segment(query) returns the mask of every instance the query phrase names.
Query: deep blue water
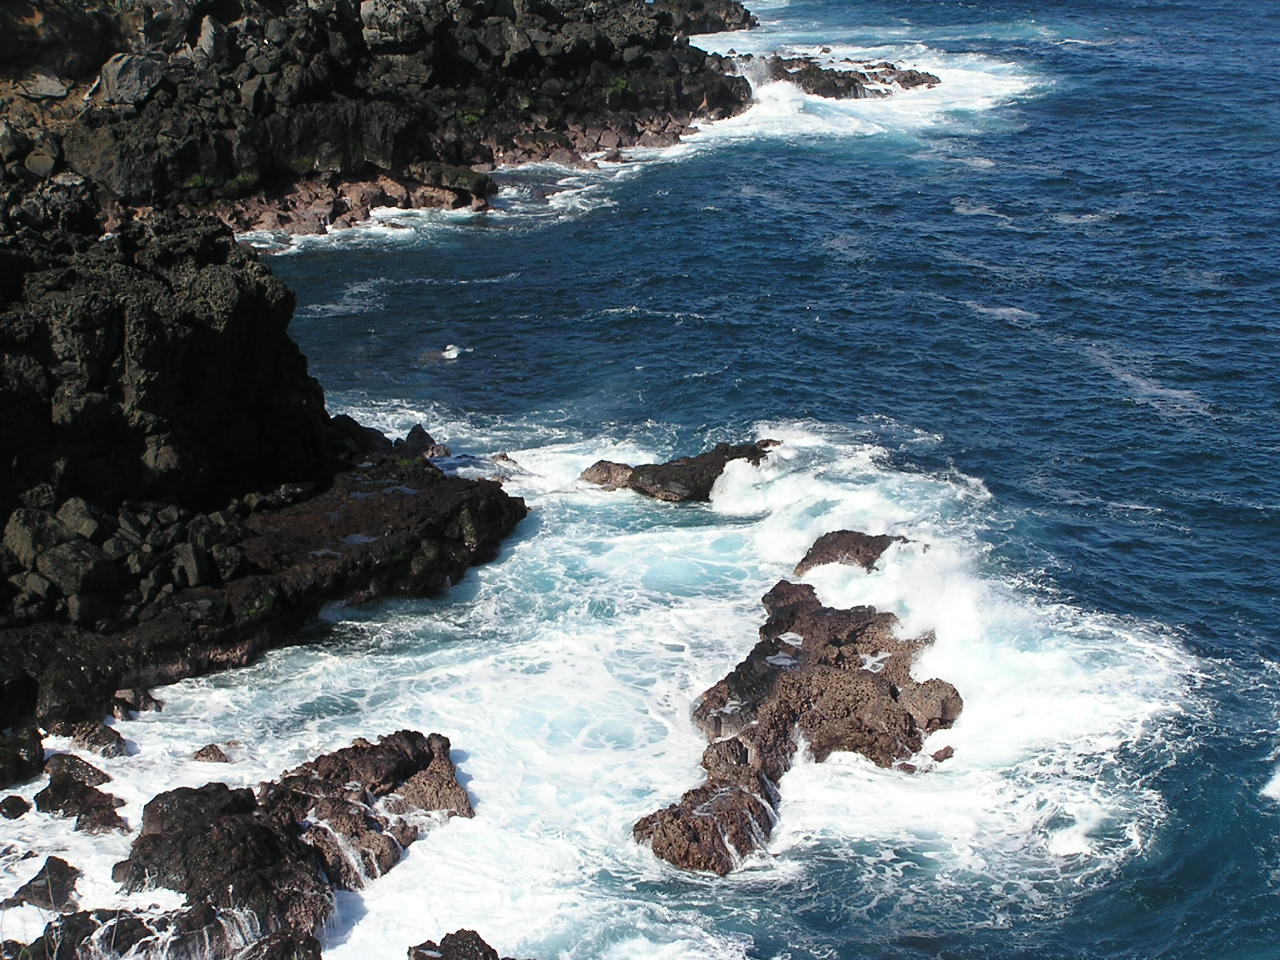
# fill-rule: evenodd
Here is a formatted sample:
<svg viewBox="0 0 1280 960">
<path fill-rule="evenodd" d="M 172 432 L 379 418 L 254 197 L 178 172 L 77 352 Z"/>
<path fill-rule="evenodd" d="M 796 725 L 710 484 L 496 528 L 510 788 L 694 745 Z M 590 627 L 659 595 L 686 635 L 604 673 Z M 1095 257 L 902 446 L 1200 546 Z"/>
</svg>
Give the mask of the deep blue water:
<svg viewBox="0 0 1280 960">
<path fill-rule="evenodd" d="M 919 897 L 867 909 L 868 885 L 842 851 L 815 847 L 802 882 L 785 878 L 726 894 L 669 880 L 639 890 L 640 897 L 692 901 L 755 957 L 1280 957 L 1280 803 L 1263 795 L 1280 751 L 1280 573 L 1280 378 L 1280 210 L 1280 5 L 1267 2 L 808 2 L 761 9 L 766 29 L 788 38 L 898 50 L 1024 80 L 1020 90 L 978 110 L 958 103 L 927 124 L 887 122 L 875 133 L 827 116 L 824 130 L 785 132 L 785 120 L 594 185 L 570 205 L 540 205 L 524 188 L 562 173 L 512 173 L 506 211 L 422 226 L 411 242 L 377 237 L 306 249 L 271 264 L 300 294 L 293 330 L 336 409 L 428 413 L 427 428 L 465 449 L 527 431 L 525 445 L 602 436 L 637 439 L 670 454 L 693 452 L 711 439 L 748 435 L 760 421 L 802 421 L 848 429 L 885 448 L 887 469 L 933 477 L 976 477 L 993 496 L 984 563 L 1083 610 L 1159 626 L 1196 660 L 1186 711 L 1167 728 L 1183 744 L 1175 763 L 1152 766 L 1146 782 L 1167 812 L 1149 843 L 1073 891 L 1011 897 L 998 911 L 959 888 L 922 886 Z M 437 356 L 447 343 L 470 349 L 452 363 Z"/>
</svg>

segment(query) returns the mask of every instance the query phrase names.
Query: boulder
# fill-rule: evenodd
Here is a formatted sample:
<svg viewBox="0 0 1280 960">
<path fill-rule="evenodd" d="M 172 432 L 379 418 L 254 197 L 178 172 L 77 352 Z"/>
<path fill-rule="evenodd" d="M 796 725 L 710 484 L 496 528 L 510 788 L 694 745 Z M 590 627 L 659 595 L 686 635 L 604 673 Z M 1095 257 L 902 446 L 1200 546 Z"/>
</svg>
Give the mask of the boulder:
<svg viewBox="0 0 1280 960">
<path fill-rule="evenodd" d="M 44 760 L 43 746 L 38 730 L 31 725 L 19 729 L 10 734 L 0 733 L 0 789 L 33 779 L 41 773 Z"/>
<path fill-rule="evenodd" d="M 814 567 L 831 563 L 857 565 L 870 572 L 881 555 L 894 543 L 907 543 L 907 539 L 901 536 L 871 535 L 851 530 L 839 530 L 824 534 L 817 539 L 796 566 L 794 572 L 796 576 L 802 576 Z"/>
<path fill-rule="evenodd" d="M 439 943 L 429 940 L 408 949 L 408 960 L 500 960 L 498 952 L 489 945 L 474 930 L 462 929 L 445 935 Z"/>
<path fill-rule="evenodd" d="M 634 467 L 605 460 L 598 461 L 583 472 L 578 479 L 613 489 L 624 486 L 649 497 L 667 502 L 704 501 L 709 499 L 713 485 L 730 461 L 744 459 L 757 466 L 779 442 L 772 440 L 759 440 L 753 443 L 737 444 L 721 443 L 711 450 L 695 456 L 679 458 L 662 464 L 647 464 Z"/>
<path fill-rule="evenodd" d="M 707 871 L 723 876 L 730 872 L 744 856 L 762 846 L 771 832 L 774 816 L 770 805 L 758 795 L 737 784 L 711 781 L 702 786 L 689 791 L 675 804 L 647 816 L 636 823 L 632 833 L 637 842 L 648 844 L 657 856 L 685 869 Z"/>
<path fill-rule="evenodd" d="M 57 912 L 69 912 L 75 909 L 76 902 L 74 891 L 77 880 L 82 872 L 59 857 L 49 857 L 34 877 L 18 889 L 12 897 L 0 902 L 0 908 L 8 908 L 26 904 Z"/>
<path fill-rule="evenodd" d="M 692 718 L 710 741 L 702 760 L 708 782 L 684 795 L 678 802 L 639 821 L 632 830 L 637 840 L 651 845 L 655 854 L 680 867 L 725 875 L 747 854 L 764 846 L 773 827 L 777 795 L 774 786 L 790 767 L 800 742 L 819 763 L 836 751 L 860 753 L 878 766 L 917 769 L 906 761 L 919 752 L 928 733 L 953 725 L 964 705 L 954 686 L 940 679 L 917 682 L 909 673 L 914 656 L 932 638 L 898 639 L 895 616 L 867 607 L 840 609 L 823 607 L 812 586 L 780 581 L 762 599 L 768 617 L 756 645 L 741 663 L 697 699 Z"/>
<path fill-rule="evenodd" d="M 103 792 L 67 774 L 56 774 L 51 777 L 48 785 L 35 796 L 35 806 L 40 811 L 76 818 L 75 829 L 93 833 L 101 833 L 113 830 L 127 831 L 127 826 L 116 812 L 116 808 L 123 805 L 123 800 Z"/>
<path fill-rule="evenodd" d="M 114 729 L 99 721 L 58 721 L 50 724 L 48 732 L 60 736 L 70 737 L 77 746 L 97 753 L 106 758 L 113 758 L 127 754 L 127 744 L 123 737 Z"/>
<path fill-rule="evenodd" d="M 606 460 L 599 460 L 584 470 L 579 479 L 586 482 L 600 486 L 607 490 L 612 490 L 628 487 L 632 473 L 634 468 L 629 465 Z"/>
<path fill-rule="evenodd" d="M 185 894 L 189 903 L 207 903 L 219 908 L 251 910 L 263 930 L 289 929 L 312 934 L 332 915 L 333 895 L 323 878 L 320 860 L 312 848 L 301 842 L 294 824 L 282 825 L 261 808 L 249 789 L 232 790 L 222 783 L 212 783 L 200 788 L 180 788 L 157 795 L 144 806 L 141 832 L 134 841 L 128 859 L 115 865 L 113 876 L 128 892 L 163 886 Z"/>
<path fill-rule="evenodd" d="M 21 796 L 11 795 L 0 801 L 0 815 L 7 819 L 17 819 L 25 815 L 31 808 L 31 804 Z"/>
<path fill-rule="evenodd" d="M 163 80 L 164 70 L 162 62 L 157 58 L 143 55 L 120 53 L 111 57 L 101 69 L 102 96 L 107 103 L 139 106 L 147 100 Z"/>
<path fill-rule="evenodd" d="M 92 787 L 100 786 L 112 780 L 111 776 L 76 756 L 64 753 L 51 756 L 45 761 L 44 772 L 51 777 L 66 776 Z"/>
<path fill-rule="evenodd" d="M 192 759 L 203 762 L 220 763 L 230 763 L 229 758 L 218 744 L 211 743 L 195 752 Z"/>
<path fill-rule="evenodd" d="M 399 862 L 403 848 L 415 840 L 419 829 L 402 816 L 435 810 L 470 816 L 470 801 L 456 780 L 447 737 L 400 730 L 373 743 L 363 740 L 302 765 L 261 786 L 257 794 L 214 782 L 199 788 L 180 788 L 157 795 L 144 807 L 142 826 L 127 859 L 115 865 L 112 876 L 130 892 L 161 885 L 185 894 L 189 904 L 206 903 L 219 910 L 250 910 L 261 930 L 288 933 L 288 938 L 254 946 L 263 958 L 311 957 L 312 937 L 333 912 L 333 888 L 358 889 Z"/>
</svg>

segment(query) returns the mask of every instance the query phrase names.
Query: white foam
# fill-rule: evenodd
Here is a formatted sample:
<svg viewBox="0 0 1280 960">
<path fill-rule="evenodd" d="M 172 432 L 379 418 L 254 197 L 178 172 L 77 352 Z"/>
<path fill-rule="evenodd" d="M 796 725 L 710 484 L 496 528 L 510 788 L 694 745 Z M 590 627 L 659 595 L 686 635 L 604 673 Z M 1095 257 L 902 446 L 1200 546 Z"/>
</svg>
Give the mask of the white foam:
<svg viewBox="0 0 1280 960">
<path fill-rule="evenodd" d="M 1164 813 L 1158 795 L 1144 784 L 1166 718 L 1180 709 L 1191 658 L 1158 627 L 1080 610 L 1006 578 L 986 558 L 980 534 L 1000 509 L 980 482 L 889 470 L 882 450 L 856 435 L 817 424 L 770 423 L 757 431 L 784 441 L 759 468 L 736 462 L 716 486 L 711 504 L 675 506 L 580 485 L 576 475 L 596 458 L 651 462 L 680 452 L 658 427 L 602 440 L 567 439 L 516 449 L 507 489 L 528 499 L 535 511 L 505 555 L 441 600 L 335 612 L 340 643 L 276 651 L 246 670 L 181 683 L 158 692 L 167 710 L 116 725 L 138 751 L 114 760 L 86 757 L 118 778 L 106 788 L 127 799 L 122 813 L 136 827 L 142 803 L 159 790 L 217 779 L 248 786 L 352 739 L 407 727 L 445 732 L 478 815 L 433 829 L 392 872 L 340 900 L 338 920 L 326 934 L 326 958 L 388 956 L 459 927 L 473 927 L 508 955 L 583 957 L 746 957 L 750 934 L 729 935 L 698 904 L 713 898 L 717 913 L 734 915 L 741 885 L 802 882 L 827 852 L 866 867 L 853 882 L 895 897 L 884 858 L 904 849 L 927 855 L 944 881 L 980 902 L 992 885 L 1065 902 L 1092 876 L 1142 849 Z M 959 687 L 967 705 L 956 728 L 930 737 L 926 753 L 950 744 L 957 755 L 924 775 L 878 770 L 859 757 L 834 757 L 824 766 L 803 762 L 782 780 L 782 818 L 769 851 L 723 882 L 679 875 L 630 840 L 631 823 L 697 783 L 703 740 L 687 719 L 695 697 L 751 650 L 764 615 L 758 599 L 823 532 L 845 527 L 902 533 L 917 542 L 892 546 L 874 572 L 828 564 L 807 576 L 830 604 L 871 603 L 899 614 L 909 635 L 934 630 L 938 641 L 919 660 L 917 676 L 945 676 Z M 129 837 L 82 837 L 65 821 L 33 813 L 10 828 L 10 842 L 63 856 L 83 869 L 86 906 L 174 901 L 167 893 L 121 899 L 109 879 L 110 865 L 127 853 Z M 233 763 L 214 767 L 190 759 L 207 742 L 232 742 Z M 9 894 L 39 863 L 7 861 L 0 868 L 0 896 Z M 32 937 L 44 918 L 17 910 L 4 935 Z M 656 883 L 701 891 L 697 897 L 655 897 L 636 892 Z M 493 425 L 460 428 L 506 440 Z M 730 925 L 749 932 L 754 921 L 744 913 Z"/>
</svg>

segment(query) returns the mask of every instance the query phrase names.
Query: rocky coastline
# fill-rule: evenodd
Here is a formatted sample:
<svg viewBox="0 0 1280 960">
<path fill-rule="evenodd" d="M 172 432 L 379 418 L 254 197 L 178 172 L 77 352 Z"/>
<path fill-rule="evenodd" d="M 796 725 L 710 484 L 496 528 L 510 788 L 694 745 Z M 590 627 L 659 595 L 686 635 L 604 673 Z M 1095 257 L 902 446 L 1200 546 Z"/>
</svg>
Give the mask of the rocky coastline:
<svg viewBox="0 0 1280 960">
<path fill-rule="evenodd" d="M 0 10 L 0 547 L 0 789 L 47 776 L 33 804 L 89 833 L 139 831 L 114 879 L 128 890 L 161 884 L 188 897 L 179 912 L 80 909 L 76 866 L 53 856 L 11 900 L 59 913 L 38 942 L 0 945 L 3 958 L 146 955 L 314 959 L 336 889 L 356 889 L 392 867 L 431 816 L 471 815 L 470 800 L 454 775 L 447 737 L 404 731 L 327 754 L 250 792 L 215 783 L 158 794 L 133 826 L 123 819 L 105 773 L 69 753 L 46 756 L 45 737 L 66 736 L 81 750 L 114 757 L 125 745 L 103 718 L 159 708 L 150 687 L 249 663 L 268 648 L 301 642 L 325 605 L 439 593 L 494 556 L 528 511 L 497 482 L 448 476 L 432 460 L 447 453 L 420 426 L 398 441 L 326 411 L 323 392 L 288 333 L 295 298 L 235 232 L 320 233 L 357 224 L 376 207 L 486 207 L 496 166 L 540 160 L 587 166 L 632 146 L 670 146 L 700 123 L 740 114 L 751 102 L 750 65 L 696 49 L 690 35 L 753 27 L 756 19 L 736 0 L 465 0 L 127 0 L 117 3 L 17 0 Z M 723 873 L 763 840 L 794 730 L 897 764 L 960 709 L 944 690 L 909 680 L 911 641 L 891 641 L 886 614 L 826 610 L 806 588 L 784 583 L 769 594 L 761 647 L 704 698 L 694 719 L 708 732 L 707 785 L 636 826 L 636 836 L 674 864 Z M 656 465 L 595 464 L 583 479 L 668 502 L 705 501 L 727 463 L 763 461 L 776 442 L 762 439 Z M 763 69 L 820 96 L 861 97 L 938 81 L 887 63 L 839 68 L 773 56 Z M 894 672 L 858 679 L 840 709 L 892 715 L 899 737 L 869 747 L 812 705 L 884 645 Z M 746 714 L 774 717 L 767 746 L 744 728 L 724 731 L 727 699 L 749 673 L 754 679 Z M 472 930 L 409 947 L 409 957 L 498 957 Z M 722 837 L 688 842 L 689 808 L 722 805 Z M 788 631 L 811 639 L 797 670 L 777 666 Z M 860 625 L 836 639 L 813 624 L 835 614 Z M 29 815 L 26 799 L 0 799 L 5 819 Z M 226 761 L 214 743 L 198 759 Z M 784 607 L 795 622 L 775 630 Z"/>
</svg>

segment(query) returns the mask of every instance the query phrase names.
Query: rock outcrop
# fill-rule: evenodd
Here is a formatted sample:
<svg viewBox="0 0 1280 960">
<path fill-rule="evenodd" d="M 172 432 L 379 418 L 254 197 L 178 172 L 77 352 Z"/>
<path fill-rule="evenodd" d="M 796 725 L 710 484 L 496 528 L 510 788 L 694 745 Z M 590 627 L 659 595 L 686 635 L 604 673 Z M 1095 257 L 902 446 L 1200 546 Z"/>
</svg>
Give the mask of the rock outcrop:
<svg viewBox="0 0 1280 960">
<path fill-rule="evenodd" d="M 79 911 L 55 920 L 22 956 L 47 960 L 89 955 L 105 958 L 158 955 L 174 957 L 223 956 L 246 960 L 319 960 L 317 932 L 333 913 L 334 889 L 355 889 L 394 866 L 424 823 L 454 815 L 470 815 L 470 800 L 455 778 L 447 737 L 400 730 L 373 743 L 363 740 L 314 760 L 253 791 L 214 782 L 199 788 L 180 788 L 157 795 L 144 808 L 142 825 L 128 858 L 116 865 L 113 877 L 131 892 L 163 886 L 186 895 L 187 903 L 181 910 L 162 912 L 107 910 Z M 15 896 L 31 904 L 47 898 L 60 910 L 72 910 L 76 870 L 52 857 L 38 876 Z"/>
<path fill-rule="evenodd" d="M 125 9 L 91 0 L 47 19 L 48 42 L 14 52 L 13 71 L 40 105 L 6 114 L 14 130 L 0 154 L 0 177 L 29 182 L 69 168 L 95 181 L 118 203 L 133 210 L 177 204 L 212 209 L 238 225 L 311 232 L 348 224 L 376 205 L 482 205 L 494 187 L 483 171 L 497 163 L 544 159 L 575 163 L 594 151 L 673 143 L 697 121 L 733 115 L 750 103 L 749 85 L 722 58 L 688 46 L 688 33 L 750 27 L 755 20 L 734 0 L 611 0 L 605 3 L 388 0 L 230 0 L 226 3 L 135 4 Z M 31 22 L 48 3 L 16 0 L 12 30 L 41 36 Z M 64 107 L 85 98 L 86 110 Z"/>
<path fill-rule="evenodd" d="M 59 857 L 49 857 L 34 877 L 18 889 L 12 897 L 0 902 L 0 910 L 26 904 L 57 912 L 70 912 L 76 907 L 75 885 L 82 872 Z"/>
<path fill-rule="evenodd" d="M 707 501 L 715 482 L 730 461 L 743 459 L 756 466 L 767 456 L 769 449 L 778 445 L 778 441 L 763 439 L 752 443 L 736 444 L 721 443 L 711 450 L 695 456 L 679 458 L 664 463 L 635 466 L 604 460 L 598 461 L 582 472 L 580 480 L 602 486 L 608 490 L 627 488 L 652 498 L 666 502 Z"/>
<path fill-rule="evenodd" d="M 490 482 L 446 477 L 420 453 L 396 449 L 383 435 L 325 411 L 323 394 L 287 333 L 293 295 L 217 221 L 161 215 L 102 238 L 94 190 L 74 177 L 6 195 L 0 227 L 0 440 L 5 469 L 0 471 L 0 730 L 35 715 L 43 725 L 97 721 L 103 714 L 146 707 L 145 686 L 247 662 L 262 649 L 289 640 L 327 602 L 439 591 L 485 560 L 524 515 L 524 505 Z M 99 724 L 58 729 L 108 756 L 124 749 L 115 732 Z M 22 774 L 0 742 L 0 784 Z"/>
<path fill-rule="evenodd" d="M 795 576 L 802 576 L 816 566 L 833 563 L 859 566 L 870 573 L 876 562 L 892 544 L 909 542 L 903 536 L 871 535 L 851 530 L 840 530 L 827 533 L 817 539 L 794 569 Z"/>
<path fill-rule="evenodd" d="M 902 763 L 920 752 L 925 735 L 953 724 L 964 704 L 953 686 L 942 680 L 915 681 L 910 672 L 914 655 L 932 639 L 899 640 L 894 634 L 897 618 L 869 607 L 834 609 L 823 606 L 811 586 L 781 581 L 762 598 L 768 617 L 755 648 L 734 670 L 700 696 L 692 718 L 710 741 L 701 761 L 708 779 L 671 806 L 644 817 L 633 827 L 636 840 L 650 845 L 656 855 L 681 867 L 724 875 L 769 838 L 776 816 L 777 784 L 791 763 L 801 741 L 819 763 L 836 751 L 858 752 L 882 768 Z"/>
<path fill-rule="evenodd" d="M 824 65 L 814 58 L 800 57 L 783 57 L 775 55 L 763 58 L 763 68 L 768 79 L 792 83 L 811 95 L 834 99 L 862 99 L 889 96 L 894 87 L 906 91 L 921 86 L 932 87 L 941 82 L 936 75 L 886 62 L 857 62 L 846 59 L 835 65 Z M 756 59 L 749 54 L 739 58 L 740 67 L 745 67 Z"/>
</svg>

